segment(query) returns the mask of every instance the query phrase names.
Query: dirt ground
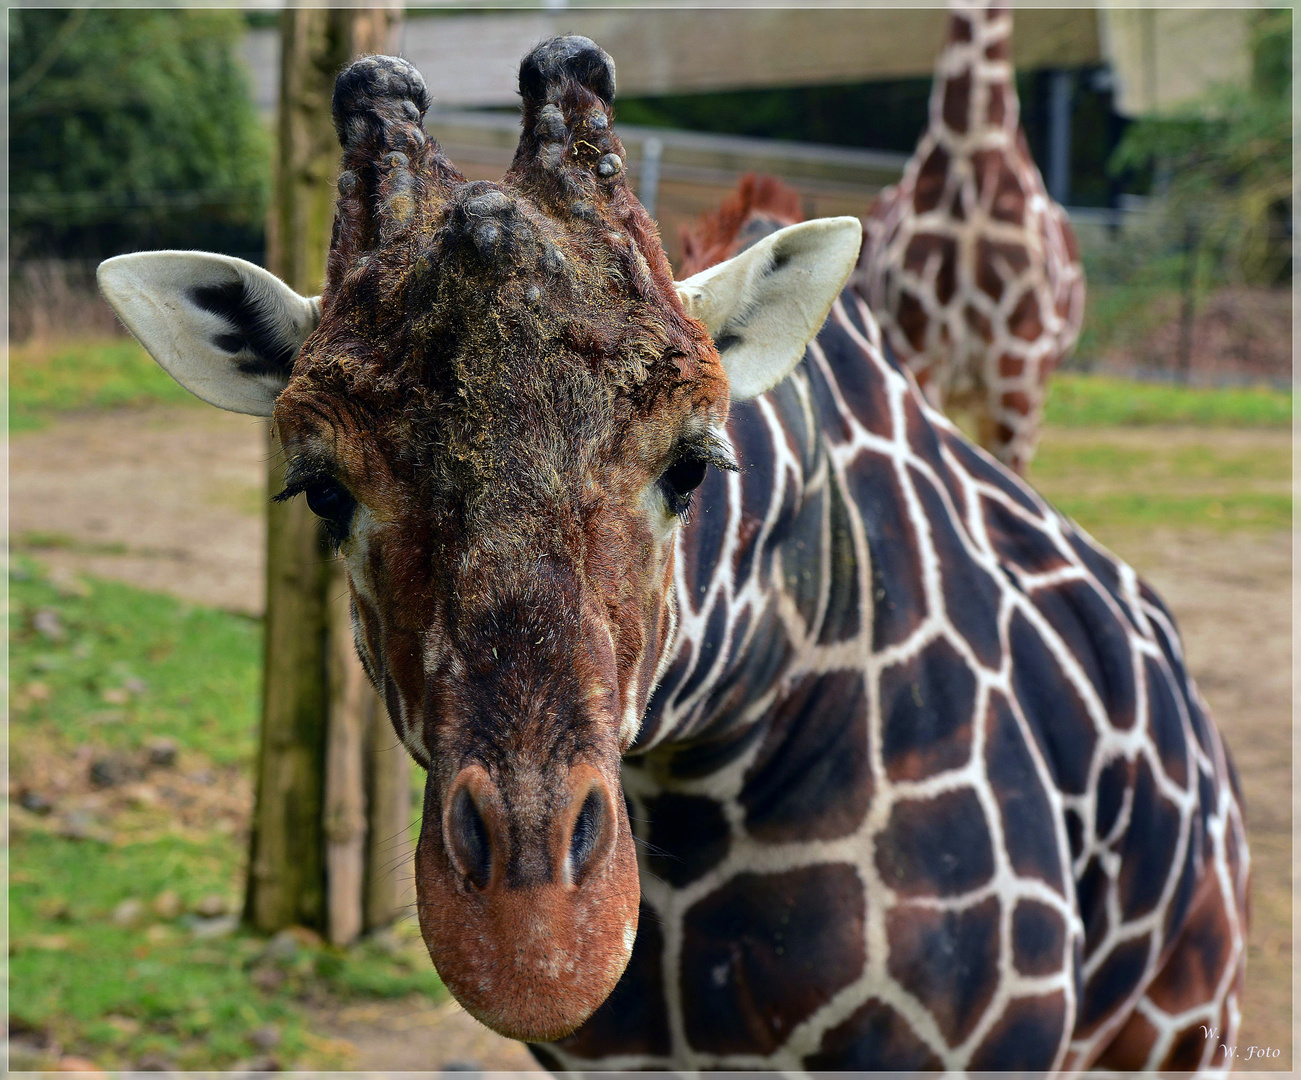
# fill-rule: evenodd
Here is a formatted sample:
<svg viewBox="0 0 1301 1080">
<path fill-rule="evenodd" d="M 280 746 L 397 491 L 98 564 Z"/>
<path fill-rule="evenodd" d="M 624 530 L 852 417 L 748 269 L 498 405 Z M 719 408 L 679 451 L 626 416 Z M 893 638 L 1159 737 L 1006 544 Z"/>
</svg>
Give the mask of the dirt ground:
<svg viewBox="0 0 1301 1080">
<path fill-rule="evenodd" d="M 263 574 L 261 509 L 265 502 L 265 436 L 262 422 L 206 409 L 155 408 L 66 418 L 44 430 L 16 437 L 10 446 L 10 525 L 15 549 L 30 551 L 51 566 L 171 592 L 193 601 L 250 613 L 260 612 Z M 1290 880 L 1293 736 L 1291 718 L 1292 539 L 1288 533 L 1179 532 L 1104 537 L 1163 593 L 1180 622 L 1194 674 L 1234 752 L 1246 794 L 1253 865 L 1252 918 L 1247 985 L 1239 1045 L 1282 1049 L 1267 1067 L 1285 1071 L 1292 1065 L 1292 898 Z M 370 1071 L 428 1070 L 462 1064 L 493 1071 L 536 1068 L 522 1045 L 494 1036 L 453 1004 L 401 1001 L 337 1007 L 316 1015 L 318 1030 L 356 1046 L 355 1068 Z"/>
</svg>

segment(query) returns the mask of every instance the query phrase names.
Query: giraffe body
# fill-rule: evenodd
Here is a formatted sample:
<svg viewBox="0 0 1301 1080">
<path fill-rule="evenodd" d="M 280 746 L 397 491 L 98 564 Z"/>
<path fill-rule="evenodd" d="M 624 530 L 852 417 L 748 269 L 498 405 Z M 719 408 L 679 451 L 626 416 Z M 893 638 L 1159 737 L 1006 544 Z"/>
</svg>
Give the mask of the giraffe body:
<svg viewBox="0 0 1301 1080">
<path fill-rule="evenodd" d="M 1233 767 L 1189 677 L 1171 616 L 1148 586 L 1011 474 L 969 444 L 883 351 L 879 331 L 862 300 L 847 288 L 795 374 L 758 400 L 733 405 L 728 430 L 743 471 L 706 480 L 697 517 L 680 536 L 675 597 L 680 631 L 622 775 L 641 845 L 643 927 L 624 982 L 582 1030 L 538 1056 L 563 1067 L 1053 1070 L 1064 1067 L 1215 1069 L 1237 1024 L 1245 948 L 1247 853 Z M 718 216 L 739 245 L 790 219 L 794 202 L 768 180 L 748 178 Z M 732 252 L 708 224 L 687 248 L 690 270 Z"/>
<path fill-rule="evenodd" d="M 347 562 L 358 651 L 404 743 L 428 771 L 416 876 L 421 929 L 444 981 L 473 1014 L 502 1033 L 529 1040 L 542 1061 L 564 1067 L 1059 1068 L 1095 1062 L 1215 1065 L 1216 1044 L 1196 1034 L 1202 1023 L 1231 1035 L 1237 1021 L 1247 856 L 1228 758 L 1186 674 L 1174 626 L 1153 593 L 927 407 L 909 376 L 887 358 L 868 308 L 844 291 L 860 235 L 854 219 L 787 226 L 741 221 L 749 248 L 674 284 L 650 223 L 621 180 L 622 149 L 609 128 L 614 67 L 590 41 L 571 37 L 541 44 L 521 66 L 525 135 L 502 184 L 466 183 L 423 132 L 424 85 L 405 61 L 366 57 L 340 76 L 334 105 L 345 161 L 327 291 L 313 302 L 236 260 L 180 253 L 123 256 L 101 267 L 101 285 L 133 330 L 180 381 L 221 406 L 272 415 L 289 457 L 286 496 L 302 491 Z"/>
<path fill-rule="evenodd" d="M 1084 282 L 1077 238 L 1062 208 L 1050 199 L 1025 142 L 1010 55 L 1011 15 L 988 0 L 959 0 L 951 6 L 948 37 L 937 66 L 927 128 L 899 183 L 882 193 L 865 219 L 863 248 L 854 284 L 880 323 L 886 344 L 912 373 L 932 404 L 941 409 L 970 409 L 978 419 L 980 443 L 1007 465 L 1024 473 L 1038 440 L 1048 377 L 1076 346 L 1083 312 Z"/>
</svg>

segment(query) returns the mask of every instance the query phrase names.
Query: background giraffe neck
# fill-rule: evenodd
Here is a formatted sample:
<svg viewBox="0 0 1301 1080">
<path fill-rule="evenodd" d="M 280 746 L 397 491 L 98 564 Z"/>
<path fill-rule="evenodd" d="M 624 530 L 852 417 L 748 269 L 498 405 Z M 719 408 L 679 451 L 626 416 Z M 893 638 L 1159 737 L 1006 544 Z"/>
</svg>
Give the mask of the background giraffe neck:
<svg viewBox="0 0 1301 1080">
<path fill-rule="evenodd" d="M 977 138 L 990 133 L 1014 134 L 1019 123 L 1019 103 L 1010 56 L 1011 16 L 1007 8 L 998 4 L 979 1 L 951 3 L 946 41 L 937 63 L 930 104 L 930 132 L 952 142 L 953 138 Z"/>
</svg>

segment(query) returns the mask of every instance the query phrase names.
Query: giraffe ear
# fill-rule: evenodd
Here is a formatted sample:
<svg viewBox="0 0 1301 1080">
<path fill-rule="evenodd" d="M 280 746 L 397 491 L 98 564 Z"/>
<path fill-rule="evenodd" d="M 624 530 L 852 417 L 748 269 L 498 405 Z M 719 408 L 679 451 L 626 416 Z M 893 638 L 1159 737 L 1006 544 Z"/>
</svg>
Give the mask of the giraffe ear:
<svg viewBox="0 0 1301 1080">
<path fill-rule="evenodd" d="M 286 385 L 301 345 L 320 320 L 320 300 L 301 297 L 268 271 L 233 257 L 195 252 L 161 251 L 118 256 L 101 263 L 96 274 L 100 291 L 130 331 L 176 381 L 206 402 L 237 412 L 270 417 L 276 397 Z"/>
<path fill-rule="evenodd" d="M 804 355 L 805 348 L 820 329 L 856 263 L 863 231 L 858 218 L 841 217 L 815 220 L 782 228 L 730 259 L 705 270 L 675 285 L 686 312 L 701 321 L 710 332 L 730 381 L 733 401 L 756 397 L 784 379 Z"/>
</svg>

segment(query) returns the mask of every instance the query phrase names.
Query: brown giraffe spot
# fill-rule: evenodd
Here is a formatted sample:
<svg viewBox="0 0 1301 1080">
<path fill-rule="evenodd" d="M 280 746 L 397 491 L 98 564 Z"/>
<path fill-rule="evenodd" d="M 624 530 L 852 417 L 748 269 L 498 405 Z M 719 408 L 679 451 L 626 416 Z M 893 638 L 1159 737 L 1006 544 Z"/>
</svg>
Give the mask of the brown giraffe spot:
<svg viewBox="0 0 1301 1080">
<path fill-rule="evenodd" d="M 1054 826 L 1054 814 L 1048 795 L 1050 783 L 1037 766 L 1026 744 L 1026 738 L 1003 694 L 992 691 L 986 716 L 985 753 L 989 782 L 999 806 L 1004 848 L 1013 870 L 1017 875 L 1040 880 L 1059 893 L 1064 890 L 1065 866 Z"/>
<path fill-rule="evenodd" d="M 989 828 L 980 799 L 972 788 L 960 788 L 929 799 L 903 799 L 895 804 L 885 827 L 877 837 L 875 863 L 885 883 L 904 896 L 955 896 L 972 891 L 989 880 L 995 869 Z"/>
<path fill-rule="evenodd" d="M 1217 986 L 1229 958 L 1233 914 L 1226 911 L 1217 876 L 1208 870 L 1204 874 L 1191 909 L 1171 951 L 1148 990 L 1148 995 L 1156 1006 L 1166 1012 L 1176 1014 L 1213 1000 Z"/>
<path fill-rule="evenodd" d="M 1029 414 L 1031 406 L 1028 396 L 1023 391 L 1011 391 L 1003 393 L 1000 397 L 1000 404 L 1002 408 L 1024 416 Z"/>
<path fill-rule="evenodd" d="M 937 434 L 957 462 L 957 467 L 968 475 L 975 482 L 998 493 L 1020 508 L 1033 519 L 1041 519 L 1043 510 L 1033 501 L 1024 485 L 1009 477 L 1008 473 L 993 463 L 962 436 L 940 429 Z"/>
<path fill-rule="evenodd" d="M 819 438 L 820 426 L 815 430 L 810 430 L 809 420 L 818 425 L 818 420 L 806 415 L 806 397 L 800 392 L 795 379 L 788 378 L 781 381 L 766 394 L 778 419 L 779 432 L 804 476 L 811 475 L 815 471 L 824 449 Z M 802 363 L 797 370 L 804 372 L 808 366 Z"/>
<path fill-rule="evenodd" d="M 996 556 L 1003 565 L 1022 573 L 1033 574 L 1044 573 L 1063 568 L 1069 563 L 1048 534 L 1011 510 L 1000 500 L 982 496 L 980 500 L 980 511 L 990 543 Z"/>
<path fill-rule="evenodd" d="M 1106 590 L 1087 581 L 1071 581 L 1033 592 L 1032 600 L 1076 660 L 1096 692 L 1110 724 L 1126 731 L 1134 727 L 1137 711 L 1137 687 L 1134 657 L 1127 623 L 1108 602 Z"/>
<path fill-rule="evenodd" d="M 1201 867 L 1200 859 L 1186 858 L 1180 871 L 1179 879 L 1171 896 L 1163 918 L 1162 931 L 1163 948 L 1167 948 L 1178 935 L 1183 926 L 1195 896 Z M 1201 845 L 1204 829 L 1201 819 L 1195 817 L 1190 831 L 1189 848 L 1194 850 Z"/>
<path fill-rule="evenodd" d="M 1132 788 L 1136 774 L 1136 762 L 1121 756 L 1110 761 L 1100 772 L 1095 793 L 1096 814 L 1094 834 L 1103 839 L 1110 837 L 1124 805 L 1126 793 Z"/>
<path fill-rule="evenodd" d="M 748 638 L 749 616 L 744 610 L 733 627 L 728 655 L 710 692 L 698 709 L 698 715 L 708 720 L 707 727 L 696 734 L 687 746 L 675 747 L 681 758 L 674 757 L 672 767 L 676 776 L 681 763 L 690 760 L 705 760 L 709 753 L 702 749 L 717 738 L 726 741 L 737 738 L 737 730 L 755 734 L 754 725 L 743 721 L 757 693 L 780 677 L 793 651 L 784 627 L 776 613 L 770 609 L 761 614 Z"/>
<path fill-rule="evenodd" d="M 862 517 L 871 559 L 872 647 L 877 650 L 901 641 L 914 631 L 926 616 L 927 604 L 921 574 L 920 545 L 906 512 L 903 494 L 889 458 L 870 451 L 864 451 L 846 467 L 846 491 L 857 506 L 872 508 Z"/>
<path fill-rule="evenodd" d="M 904 287 L 900 292 L 895 318 L 895 322 L 913 350 L 920 351 L 925 347 L 926 332 L 930 322 L 929 315 L 920 300 Z"/>
<path fill-rule="evenodd" d="M 701 606 L 715 577 L 719 558 L 727 536 L 731 507 L 725 474 L 719 469 L 709 468 L 701 485 L 696 489 L 692 503 L 694 510 L 692 515 L 695 543 L 680 545 L 685 557 L 683 565 L 688 594 L 697 611 L 701 610 Z"/>
<path fill-rule="evenodd" d="M 946 615 L 953 628 L 974 654 L 977 663 L 995 671 L 1001 666 L 1003 650 L 998 621 L 1001 588 L 987 570 L 971 559 L 971 539 L 961 528 L 961 519 L 954 516 L 931 481 L 911 466 L 909 475 L 925 516 L 931 523 L 931 540 L 941 571 L 941 585 Z"/>
<path fill-rule="evenodd" d="M 967 220 L 966 190 L 964 185 L 959 185 L 951 202 L 949 212 L 952 219 L 958 222 L 963 222 Z"/>
<path fill-rule="evenodd" d="M 1002 421 L 996 424 L 994 429 L 996 438 L 1000 444 L 1005 444 L 1010 443 L 1015 438 L 1016 434 L 1015 430 L 1010 426 Z"/>
<path fill-rule="evenodd" d="M 1065 676 L 1057 658 L 1047 647 L 1039 631 L 1019 612 L 1012 617 L 1009 629 L 1010 650 L 1018 658 L 1012 676 L 1013 689 L 1021 709 L 1060 790 L 1068 794 L 1082 794 L 1088 789 L 1091 762 L 1098 738 L 1093 722 L 1075 686 Z"/>
<path fill-rule="evenodd" d="M 691 1048 L 704 1053 L 770 1053 L 782 1044 L 793 1028 L 860 976 L 866 959 L 864 942 L 865 896 L 855 868 L 844 864 L 821 864 L 776 874 L 741 873 L 688 910 L 683 919 L 681 982 L 686 1036 Z"/>
<path fill-rule="evenodd" d="M 667 756 L 668 774 L 675 779 L 698 779 L 716 772 L 746 753 L 763 733 L 758 725 L 749 725 L 741 728 L 735 727 L 712 739 L 702 739 L 679 746 L 667 746 L 663 752 Z M 631 757 L 624 759 L 624 769 L 633 766 L 643 759 Z"/>
<path fill-rule="evenodd" d="M 1072 864 L 1078 859 L 1083 850 L 1084 827 L 1081 816 L 1075 809 L 1067 808 L 1063 815 Z"/>
<path fill-rule="evenodd" d="M 1030 1073 L 1041 1072 L 1053 1066 L 1066 1042 L 1068 1013 L 1064 991 L 1058 991 L 1044 995 L 1014 999 L 1005 1006 L 1001 1019 L 994 1025 L 968 1062 L 968 1069 L 973 1072 L 992 1071 L 1020 1071 Z"/>
<path fill-rule="evenodd" d="M 949 41 L 959 43 L 970 43 L 973 38 L 972 25 L 970 20 L 964 16 L 954 15 L 949 20 Z"/>
<path fill-rule="evenodd" d="M 1007 280 L 1024 272 L 1029 267 L 1029 258 L 1023 246 L 991 241 L 982 237 L 977 240 L 975 254 L 975 282 L 978 289 L 997 302 L 1002 296 Z"/>
<path fill-rule="evenodd" d="M 903 265 L 905 270 L 922 277 L 934 271 L 934 297 L 941 306 L 945 306 L 952 299 L 956 286 L 956 243 L 953 238 L 930 233 L 917 233 L 909 242 L 905 250 Z"/>
<path fill-rule="evenodd" d="M 1164 1071 L 1193 1072 L 1199 1068 L 1209 1038 L 1203 1024 L 1197 1023 L 1191 1025 L 1176 1038 L 1160 1067 Z M 1222 1065 L 1227 1053 L 1224 1042 L 1219 1042 L 1210 1063 Z"/>
<path fill-rule="evenodd" d="M 913 198 L 913 210 L 917 215 L 929 212 L 938 207 L 949 175 L 950 156 L 943 147 L 937 145 L 926 158 L 919 169 L 914 181 Z"/>
<path fill-rule="evenodd" d="M 889 947 L 888 969 L 891 975 L 924 1005 L 951 1047 L 960 1044 L 977 1024 L 993 996 L 999 980 L 1000 910 L 998 898 L 990 897 L 963 911 L 940 911 L 915 905 L 901 904 L 887 913 L 886 930 Z"/>
<path fill-rule="evenodd" d="M 1006 60 L 1010 58 L 1010 44 L 1009 35 L 1004 34 L 993 39 L 985 46 L 985 57 L 989 60 Z"/>
<path fill-rule="evenodd" d="M 704 631 L 697 645 L 690 674 L 675 695 L 675 704 L 680 707 L 687 703 L 705 683 L 715 675 L 717 669 L 725 658 L 724 652 L 728 617 L 727 604 L 717 597 L 711 607 Z"/>
<path fill-rule="evenodd" d="M 844 444 L 852 439 L 853 431 L 848 418 L 844 416 L 822 365 L 811 358 L 805 367 L 808 377 L 808 386 L 815 413 L 820 418 L 822 442 L 828 445 Z M 842 384 L 843 374 L 841 367 L 833 361 L 833 354 L 826 354 L 832 377 L 838 386 Z M 866 380 L 866 372 L 861 372 L 857 378 Z"/>
<path fill-rule="evenodd" d="M 893 425 L 886 383 L 879 368 L 865 362 L 861 345 L 838 318 L 839 312 L 834 311 L 818 334 L 817 343 L 837 384 L 842 399 L 855 420 L 869 432 L 890 439 Z M 810 365 L 810 389 L 822 416 L 834 418 L 830 422 L 838 427 L 843 421 L 836 419 L 841 411 L 827 386 L 819 365 Z M 846 303 L 844 309 L 848 315 L 855 305 Z M 779 387 L 791 385 L 791 380 L 785 380 Z M 850 325 L 854 325 L 855 319 L 850 315 Z"/>
<path fill-rule="evenodd" d="M 1047 976 L 1063 969 L 1068 930 L 1059 911 L 1039 901 L 1022 898 L 1017 904 L 1012 915 L 1012 954 L 1014 966 L 1019 973 L 1029 976 Z"/>
<path fill-rule="evenodd" d="M 852 533 L 851 523 L 840 480 L 832 469 L 829 473 L 828 489 L 830 498 L 829 533 L 829 572 L 827 604 L 818 636 L 818 644 L 825 645 L 851 638 L 861 632 L 860 567 Z"/>
<path fill-rule="evenodd" d="M 805 494 L 802 504 L 790 515 L 784 519 L 788 524 L 781 545 L 781 576 L 783 589 L 792 600 L 803 624 L 811 627 L 817 614 L 824 569 L 822 560 L 825 490 Z"/>
<path fill-rule="evenodd" d="M 987 123 L 994 127 L 1000 127 L 1004 122 L 1006 115 L 1006 91 L 1004 86 L 1000 84 L 994 84 L 989 87 L 987 110 Z"/>
<path fill-rule="evenodd" d="M 1189 750 L 1175 692 L 1165 667 L 1151 657 L 1146 657 L 1144 663 L 1149 719 L 1148 723 L 1162 768 L 1168 778 L 1184 789 L 1189 784 L 1190 762 Z"/>
<path fill-rule="evenodd" d="M 662 969 L 663 938 L 658 914 L 642 903 L 640 910 L 637 935 L 627 968 L 609 997 L 582 1026 L 558 1045 L 568 1052 L 584 1058 L 595 1058 L 612 1053 L 666 1055 L 671 1051 Z"/>
<path fill-rule="evenodd" d="M 1105 938 L 1109 923 L 1109 916 L 1107 908 L 1107 895 L 1112 883 L 1099 856 L 1095 855 L 1090 858 L 1083 871 L 1077 875 L 1076 891 L 1079 909 L 1085 932 L 1084 951 L 1086 956 L 1090 956 Z"/>
<path fill-rule="evenodd" d="M 1135 1010 L 1095 1061 L 1095 1068 L 1128 1071 L 1137 1071 L 1144 1068 L 1160 1034 L 1154 1026 L 1140 1013 Z"/>
<path fill-rule="evenodd" d="M 818 1051 L 804 1059 L 803 1066 L 810 1070 L 909 1071 L 940 1071 L 944 1065 L 935 1053 L 912 1029 L 904 1018 L 887 1004 L 873 998 L 860 1007 L 847 1019 L 825 1033 Z"/>
<path fill-rule="evenodd" d="M 1018 302 L 1008 318 L 1008 329 L 1013 336 L 1031 342 L 1036 340 L 1045 332 L 1040 313 L 1038 298 L 1034 290 L 1027 290 Z"/>
<path fill-rule="evenodd" d="M 882 755 L 887 775 L 892 781 L 924 779 L 937 773 L 964 765 L 970 756 L 976 685 L 975 675 L 949 642 L 939 638 L 910 660 L 887 668 L 880 677 L 880 698 Z"/>
<path fill-rule="evenodd" d="M 981 185 L 982 196 L 992 189 L 992 197 L 990 203 L 990 214 L 993 219 L 1015 225 L 1023 225 L 1026 196 L 1019 179 L 1004 154 L 991 151 L 992 157 L 987 163 L 982 179 L 986 182 Z"/>
<path fill-rule="evenodd" d="M 1018 378 L 1023 374 L 1025 367 L 1025 358 L 1008 353 L 1004 353 L 999 356 L 998 367 L 999 375 L 1004 378 Z"/>
<path fill-rule="evenodd" d="M 981 341 L 988 343 L 992 341 L 993 333 L 991 322 L 987 316 L 972 304 L 968 303 L 963 310 L 963 316 L 972 337 Z"/>
<path fill-rule="evenodd" d="M 922 401 L 912 394 L 904 395 L 901 403 L 903 412 L 906 438 L 913 452 L 925 460 L 934 461 L 938 455 L 938 439 L 935 428 L 922 412 Z"/>
<path fill-rule="evenodd" d="M 1111 1018 L 1116 1010 L 1127 1000 L 1140 984 L 1147 969 L 1151 947 L 1150 933 L 1122 942 L 1115 946 L 1084 985 L 1075 1032 L 1076 1038 L 1087 1038 L 1098 1026 Z"/>
<path fill-rule="evenodd" d="M 960 75 L 949 76 L 945 84 L 942 105 L 942 115 L 944 124 L 955 133 L 962 134 L 967 133 L 969 118 L 969 106 L 972 83 L 970 70 L 964 70 Z"/>
<path fill-rule="evenodd" d="M 772 478 L 776 455 L 772 433 L 755 401 L 732 402 L 727 428 L 740 468 L 739 476 L 742 496 L 742 524 L 753 520 L 756 527 L 762 523 L 768 512 L 773 496 Z M 742 552 L 738 550 L 736 558 L 742 558 Z M 747 555 L 753 556 L 752 546 Z M 739 574 L 742 581 L 747 574 Z M 782 420 L 786 419 L 783 409 Z M 743 549 L 748 545 L 738 545 Z"/>
<path fill-rule="evenodd" d="M 1123 594 L 1117 561 L 1109 553 L 1099 549 L 1088 537 L 1072 528 L 1067 534 L 1068 541 L 1086 568 L 1112 597 L 1119 597 Z M 1137 621 L 1131 619 L 1131 623 L 1137 632 L 1142 632 Z M 1140 595 L 1147 586 L 1140 581 Z"/>
<path fill-rule="evenodd" d="M 873 790 L 867 743 L 867 698 L 862 674 L 854 670 L 803 677 L 784 697 L 781 704 L 759 722 L 768 731 L 754 761 L 746 773 L 740 801 L 745 809 L 745 826 L 751 837 L 771 843 L 845 836 L 861 824 Z"/>
<path fill-rule="evenodd" d="M 698 878 L 711 869 L 725 857 L 730 846 L 730 830 L 720 805 L 714 800 L 701 796 L 667 793 L 644 800 L 651 827 L 645 853 L 646 864 L 653 873 L 679 888 Z"/>
</svg>

